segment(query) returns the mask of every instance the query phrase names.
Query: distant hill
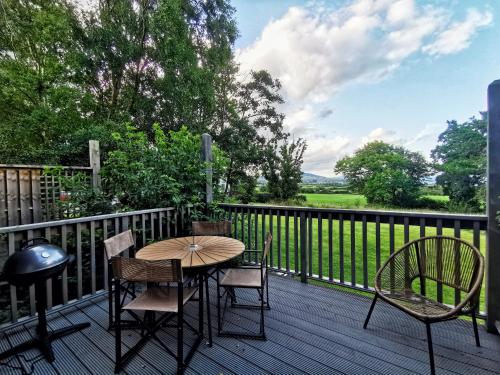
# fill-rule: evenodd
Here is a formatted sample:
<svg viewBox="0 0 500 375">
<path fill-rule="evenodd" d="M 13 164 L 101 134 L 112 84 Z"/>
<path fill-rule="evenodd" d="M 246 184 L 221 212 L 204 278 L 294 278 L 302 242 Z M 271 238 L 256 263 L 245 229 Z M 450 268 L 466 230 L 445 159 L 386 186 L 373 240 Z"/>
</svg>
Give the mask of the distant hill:
<svg viewBox="0 0 500 375">
<path fill-rule="evenodd" d="M 302 183 L 307 184 L 341 184 L 345 183 L 345 179 L 342 177 L 328 177 L 317 175 L 312 173 L 304 172 L 303 174 Z M 262 176 L 258 178 L 258 184 L 263 185 L 267 182 L 266 181 Z"/>
<path fill-rule="evenodd" d="M 304 172 L 303 174 L 302 183 L 311 184 L 341 184 L 345 182 L 345 179 L 342 177 L 326 177 L 318 175 L 311 173 Z"/>
</svg>

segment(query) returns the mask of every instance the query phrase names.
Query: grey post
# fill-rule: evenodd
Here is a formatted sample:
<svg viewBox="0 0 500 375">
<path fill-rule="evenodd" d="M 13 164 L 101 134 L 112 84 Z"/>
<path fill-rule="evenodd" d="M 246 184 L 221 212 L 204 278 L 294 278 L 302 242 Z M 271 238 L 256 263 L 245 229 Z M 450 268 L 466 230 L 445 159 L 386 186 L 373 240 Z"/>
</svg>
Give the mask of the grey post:
<svg viewBox="0 0 500 375">
<path fill-rule="evenodd" d="M 94 189 L 101 189 L 100 164 L 100 156 L 99 141 L 93 140 L 89 140 L 89 153 L 90 165 L 92 169 L 92 185 Z"/>
<path fill-rule="evenodd" d="M 500 229 L 497 217 L 500 210 L 500 80 L 496 80 L 488 86 L 488 135 L 487 158 L 488 162 L 487 173 L 487 214 L 488 218 L 487 241 L 486 272 L 486 290 L 487 328 L 489 332 L 498 332 L 500 328 Z"/>
<path fill-rule="evenodd" d="M 307 245 L 307 221 L 305 216 L 305 212 L 300 212 L 300 254 L 301 260 L 300 264 L 301 282 L 307 283 L 308 260 L 307 257 L 308 252 Z"/>
<path fill-rule="evenodd" d="M 213 198 L 212 175 L 213 177 L 212 162 L 212 137 L 208 134 L 204 133 L 202 136 L 202 148 L 201 146 L 202 159 L 206 164 L 206 203 L 208 204 L 212 202 Z"/>
</svg>

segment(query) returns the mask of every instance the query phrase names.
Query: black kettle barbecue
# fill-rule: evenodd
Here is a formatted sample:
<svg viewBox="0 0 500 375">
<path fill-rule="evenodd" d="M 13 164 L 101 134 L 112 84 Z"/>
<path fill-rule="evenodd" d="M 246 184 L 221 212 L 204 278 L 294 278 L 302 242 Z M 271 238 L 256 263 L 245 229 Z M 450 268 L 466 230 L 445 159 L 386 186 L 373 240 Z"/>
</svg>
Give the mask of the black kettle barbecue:
<svg viewBox="0 0 500 375">
<path fill-rule="evenodd" d="M 38 348 L 47 360 L 51 362 L 55 360 L 54 354 L 51 346 L 51 342 L 56 339 L 90 326 L 90 323 L 84 323 L 72 325 L 61 329 L 55 330 L 50 333 L 47 332 L 46 309 L 47 305 L 46 296 L 46 281 L 51 278 L 59 276 L 64 270 L 68 264 L 74 262 L 74 257 L 67 255 L 63 249 L 51 244 L 44 238 L 35 238 L 26 242 L 21 246 L 21 250 L 14 253 L 6 260 L 1 277 L 4 280 L 15 286 L 29 286 L 34 284 L 35 288 L 35 292 L 36 308 L 38 316 L 37 337 L 33 339 L 0 353 L 0 361 L 11 356 L 32 348 Z"/>
</svg>

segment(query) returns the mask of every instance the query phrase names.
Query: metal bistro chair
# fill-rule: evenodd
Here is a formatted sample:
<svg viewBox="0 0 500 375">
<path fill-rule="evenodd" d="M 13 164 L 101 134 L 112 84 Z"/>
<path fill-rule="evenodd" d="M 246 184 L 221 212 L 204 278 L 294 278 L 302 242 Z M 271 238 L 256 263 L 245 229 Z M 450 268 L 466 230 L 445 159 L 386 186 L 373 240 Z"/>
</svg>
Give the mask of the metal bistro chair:
<svg viewBox="0 0 500 375">
<path fill-rule="evenodd" d="M 202 284 L 192 288 L 184 287 L 184 280 L 180 259 L 148 261 L 139 259 L 120 257 L 114 257 L 112 261 L 115 277 L 114 284 L 115 324 L 116 356 L 115 373 L 119 372 L 124 366 L 150 339 L 154 339 L 163 348 L 177 360 L 177 373 L 182 374 L 203 339 L 203 291 Z M 141 339 L 124 354 L 122 354 L 121 341 L 121 310 L 127 310 L 141 326 Z M 132 282 L 148 284 L 148 288 L 125 305 L 121 306 L 120 284 L 122 280 Z M 199 288 L 200 298 L 198 302 L 199 326 L 197 330 L 184 320 L 184 306 L 193 296 Z M 177 353 L 167 347 L 157 335 L 158 330 L 165 326 L 177 328 Z M 184 357 L 184 325 L 194 332 L 197 337 L 189 352 Z M 159 286 L 159 283 L 177 283 L 177 286 Z M 176 324 L 167 324 L 174 316 L 178 317 Z M 144 311 L 143 320 L 138 316 L 137 311 Z M 156 318 L 156 312 L 161 313 L 160 317 Z"/>
<path fill-rule="evenodd" d="M 457 318 L 461 315 L 470 314 L 472 318 L 476 345 L 480 346 L 476 317 L 484 268 L 483 258 L 478 249 L 470 244 L 457 238 L 441 236 L 433 236 L 418 239 L 408 243 L 392 255 L 376 274 L 375 285 L 375 295 L 364 325 L 366 329 L 376 302 L 379 297 L 386 302 L 425 323 L 430 361 L 431 373 L 435 375 L 435 367 L 430 323 L 445 321 Z M 428 295 L 426 285 L 428 281 L 437 283 L 454 289 L 457 296 L 461 294 L 461 300 L 456 307 L 446 305 L 435 300 Z"/>
<path fill-rule="evenodd" d="M 108 261 L 107 267 L 108 267 L 108 311 L 109 319 L 108 330 L 112 329 L 114 325 L 113 316 L 114 316 L 112 299 L 113 291 L 113 278 L 114 278 L 111 260 L 113 257 L 122 255 L 127 250 L 134 247 L 135 245 L 131 229 L 126 231 L 104 240 L 106 256 Z M 122 301 L 120 306 L 122 307 L 127 297 L 132 297 L 131 298 L 135 297 L 135 283 L 126 281 L 120 284 L 120 289 L 124 292 Z M 134 321 L 130 321 L 124 322 L 122 319 L 122 329 L 125 323 L 134 327 L 138 324 Z"/>
<path fill-rule="evenodd" d="M 261 255 L 260 262 L 254 265 L 234 267 L 224 270 L 222 278 L 220 274 L 222 270 L 217 269 L 217 298 L 218 320 L 218 336 L 224 336 L 266 340 L 264 322 L 264 309 L 270 309 L 269 303 L 269 299 L 267 267 L 267 257 L 272 239 L 272 235 L 268 233 L 266 239 L 264 249 Z M 228 298 L 230 298 L 232 308 L 260 309 L 260 319 L 259 334 L 251 334 L 242 332 L 226 331 L 223 330 L 223 322 L 225 313 L 227 308 Z M 236 290 L 240 288 L 249 289 L 253 289 L 257 290 L 260 304 L 244 304 L 236 303 Z M 221 300 L 225 294 L 225 299 L 222 314 L 221 313 Z M 224 290 L 221 296 L 221 286 Z"/>
</svg>

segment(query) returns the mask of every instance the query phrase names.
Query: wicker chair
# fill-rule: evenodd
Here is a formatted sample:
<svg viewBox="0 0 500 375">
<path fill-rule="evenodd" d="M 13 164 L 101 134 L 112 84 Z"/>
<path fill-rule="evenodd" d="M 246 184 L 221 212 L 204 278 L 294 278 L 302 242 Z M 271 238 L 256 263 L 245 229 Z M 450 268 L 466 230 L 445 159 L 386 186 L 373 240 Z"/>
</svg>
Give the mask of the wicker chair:
<svg viewBox="0 0 500 375">
<path fill-rule="evenodd" d="M 425 323 L 426 327 L 431 373 L 435 375 L 435 368 L 431 330 L 432 323 L 454 319 L 461 315 L 470 314 L 472 318 L 476 345 L 480 346 L 476 317 L 484 269 L 483 257 L 476 247 L 460 239 L 442 236 L 435 236 L 421 238 L 408 243 L 392 255 L 376 274 L 375 285 L 375 295 L 363 327 L 366 328 L 374 308 L 376 302 L 379 297 L 386 302 Z M 457 297 L 461 297 L 459 303 L 454 307 L 438 302 L 428 295 L 426 285 L 430 282 L 434 282 L 454 289 Z"/>
<path fill-rule="evenodd" d="M 220 236 L 231 237 L 232 232 L 231 227 L 231 222 L 229 221 L 210 222 L 206 221 L 192 221 L 192 231 L 195 236 L 201 235 L 210 236 Z"/>
<path fill-rule="evenodd" d="M 108 302 L 109 303 L 108 310 L 108 319 L 109 317 L 108 329 L 112 329 L 114 324 L 113 319 L 113 305 L 112 301 L 113 287 L 113 271 L 111 263 L 111 258 L 122 255 L 126 251 L 135 246 L 133 236 L 131 230 L 123 232 L 108 239 L 104 240 L 106 257 L 108 261 L 107 268 L 108 266 L 108 291 L 109 295 Z M 127 297 L 135 298 L 135 283 L 131 282 L 123 282 L 120 286 L 121 289 L 124 293 L 121 305 L 122 307 Z M 127 323 L 133 327 L 137 325 L 135 321 L 130 321 L 124 322 L 122 319 L 122 329 Z"/>
<path fill-rule="evenodd" d="M 269 302 L 267 267 L 267 257 L 270 247 L 272 239 L 272 234 L 267 234 L 265 245 L 261 255 L 260 263 L 252 266 L 243 266 L 231 268 L 224 270 L 222 278 L 220 269 L 217 270 L 217 299 L 218 321 L 218 336 L 246 338 L 266 340 L 264 322 L 264 309 L 270 309 Z M 227 308 L 228 298 L 230 298 L 232 308 L 260 309 L 260 321 L 259 334 L 250 334 L 241 332 L 227 331 L 223 331 L 223 322 L 225 313 Z M 236 290 L 240 288 L 251 289 L 257 290 L 260 303 L 255 305 L 249 304 L 240 304 L 236 302 Z M 221 299 L 226 296 L 223 309 L 221 315 Z M 221 287 L 224 291 L 221 295 Z"/>
<path fill-rule="evenodd" d="M 150 339 L 154 339 L 171 355 L 177 360 L 177 374 L 183 373 L 190 360 L 197 349 L 203 337 L 203 297 L 198 300 L 199 312 L 199 326 L 197 330 L 184 321 L 184 306 L 193 296 L 197 290 L 203 296 L 203 289 L 201 284 L 195 288 L 184 288 L 184 280 L 180 259 L 150 261 L 123 257 L 113 257 L 112 262 L 115 277 L 114 281 L 115 285 L 114 291 L 115 319 L 115 373 L 120 372 L 124 366 Z M 141 339 L 123 355 L 122 353 L 121 330 L 121 313 L 124 310 L 128 311 L 140 325 L 141 331 Z M 120 285 L 121 281 L 144 283 L 148 285 L 147 289 L 122 307 L 121 303 Z M 177 331 L 177 353 L 167 347 L 157 335 L 157 331 L 165 327 L 175 327 Z M 196 339 L 188 354 L 184 357 L 184 324 L 195 333 Z M 171 283 L 172 281 L 178 284 L 172 287 L 159 286 L 159 283 Z M 176 324 L 166 324 L 176 315 Z M 145 311 L 142 320 L 138 315 L 137 311 Z M 157 312 L 162 315 L 156 317 Z"/>
</svg>

